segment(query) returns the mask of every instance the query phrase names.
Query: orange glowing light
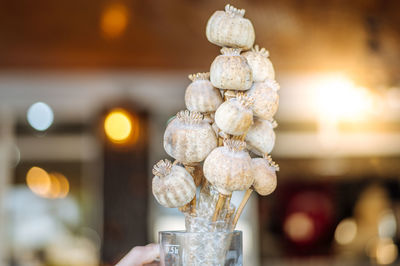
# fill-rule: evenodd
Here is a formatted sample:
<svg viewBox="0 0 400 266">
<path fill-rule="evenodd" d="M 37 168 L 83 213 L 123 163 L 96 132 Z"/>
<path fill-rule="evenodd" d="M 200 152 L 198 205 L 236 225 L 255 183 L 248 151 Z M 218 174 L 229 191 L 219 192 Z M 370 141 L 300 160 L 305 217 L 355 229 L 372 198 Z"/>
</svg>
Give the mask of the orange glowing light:
<svg viewBox="0 0 400 266">
<path fill-rule="evenodd" d="M 118 4 L 113 4 L 106 7 L 102 14 L 101 19 L 100 25 L 103 35 L 108 38 L 116 38 L 122 35 L 125 31 L 128 24 L 129 18 L 128 9 L 124 5 L 117 3 Z"/>
<path fill-rule="evenodd" d="M 27 185 L 32 192 L 42 197 L 46 197 L 46 196 L 49 191 L 51 187 L 51 179 L 47 172 L 43 169 L 38 167 L 33 167 L 27 172 L 26 179 Z"/>
<path fill-rule="evenodd" d="M 62 174 L 57 172 L 54 172 L 50 174 L 52 177 L 56 179 L 58 184 L 57 183 L 58 188 L 54 188 L 55 192 L 57 192 L 56 197 L 59 198 L 64 198 L 68 195 L 70 187 L 68 179 Z"/>
<path fill-rule="evenodd" d="M 114 109 L 107 115 L 104 122 L 104 126 L 105 132 L 107 136 L 112 142 L 117 143 L 136 142 L 138 137 L 139 127 L 138 122 L 135 116 L 130 115 L 129 113 L 122 109 Z"/>
<path fill-rule="evenodd" d="M 60 189 L 61 189 L 60 183 L 57 177 L 50 173 L 49 176 L 50 176 L 51 184 L 50 188 L 46 194 L 45 196 L 48 198 L 57 198 L 60 193 Z"/>
<path fill-rule="evenodd" d="M 27 172 L 26 179 L 27 185 L 31 191 L 41 197 L 53 199 L 58 198 L 63 198 L 67 196 L 69 192 L 69 183 L 66 177 L 61 174 L 56 172 L 48 174 L 44 169 L 37 167 L 33 167 Z"/>
<path fill-rule="evenodd" d="M 312 238 L 314 233 L 314 224 L 311 218 L 305 213 L 301 212 L 297 212 L 290 215 L 286 220 L 284 224 L 284 230 L 288 237 L 293 240 L 293 241 L 298 242 L 306 241 Z"/>
</svg>

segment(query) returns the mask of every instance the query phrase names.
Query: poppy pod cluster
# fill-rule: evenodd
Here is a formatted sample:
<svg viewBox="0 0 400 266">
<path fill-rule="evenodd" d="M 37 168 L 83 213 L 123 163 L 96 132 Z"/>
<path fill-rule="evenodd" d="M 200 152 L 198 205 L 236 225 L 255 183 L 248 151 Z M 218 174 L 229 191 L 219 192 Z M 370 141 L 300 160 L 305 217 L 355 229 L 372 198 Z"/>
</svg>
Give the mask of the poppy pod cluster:
<svg viewBox="0 0 400 266">
<path fill-rule="evenodd" d="M 168 125 L 164 134 L 164 149 L 170 156 L 182 163 L 187 164 L 195 163 L 203 161 L 206 157 L 217 145 L 217 138 L 214 131 L 209 123 L 205 121 L 202 114 L 197 112 L 186 111 L 179 111 L 176 116 Z"/>
<path fill-rule="evenodd" d="M 191 201 L 195 195 L 196 187 L 192 177 L 189 173 L 185 168 L 177 165 L 172 165 L 169 160 L 161 160 L 153 167 L 153 171 L 154 176 L 152 182 L 152 186 L 153 194 L 158 202 L 162 205 L 166 207 L 173 208 L 178 208 L 183 206 Z"/>
<path fill-rule="evenodd" d="M 206 179 L 217 188 L 219 192 L 225 195 L 230 195 L 233 191 L 240 190 L 246 190 L 253 184 L 253 175 L 252 171 L 251 158 L 245 148 L 247 143 L 239 140 L 225 140 L 224 145 L 213 150 L 206 159 L 204 163 L 204 174 Z"/>
<path fill-rule="evenodd" d="M 229 134 L 234 135 L 241 135 L 248 131 L 250 127 L 253 123 L 253 113 L 251 109 L 251 106 L 254 100 L 252 97 L 249 97 L 242 94 L 238 94 L 236 98 L 232 98 L 224 102 L 217 110 L 215 114 L 215 122 L 218 127 L 223 131 Z"/>
<path fill-rule="evenodd" d="M 245 139 L 249 150 L 255 154 L 261 156 L 265 154 L 269 154 L 272 150 L 274 146 L 275 142 L 275 134 L 273 128 L 276 127 L 276 123 L 274 120 L 273 122 L 256 118 L 253 124 L 250 128 L 246 135 Z"/>
<path fill-rule="evenodd" d="M 217 56 L 211 65 L 210 72 L 210 79 L 212 84 L 216 87 L 221 89 L 232 90 L 241 90 L 239 91 L 247 90 L 251 87 L 253 79 L 252 78 L 252 73 L 250 67 L 247 62 L 246 58 L 240 55 L 241 49 L 239 48 L 229 48 L 225 47 L 221 49 L 221 55 Z"/>
<path fill-rule="evenodd" d="M 269 52 L 264 48 L 260 49 L 258 45 L 255 45 L 251 50 L 243 53 L 243 55 L 247 60 L 252 72 L 254 82 L 262 82 L 267 79 L 274 80 L 275 78 L 275 74 L 274 69 L 272 63 L 269 59 Z"/>
<path fill-rule="evenodd" d="M 233 47 L 238 48 L 249 49 L 253 46 L 255 38 L 255 34 L 254 29 L 252 24 L 249 19 L 244 18 L 245 10 L 243 9 L 238 9 L 228 4 L 225 7 L 225 11 L 216 11 L 211 17 L 208 21 L 206 28 L 206 34 L 207 38 L 210 42 L 219 46 L 226 47 Z"/>
<path fill-rule="evenodd" d="M 279 101 L 279 94 L 278 96 L 279 85 L 276 81 L 272 80 L 266 80 L 262 82 L 254 82 L 250 90 L 246 92 L 247 95 L 253 97 L 254 101 L 252 108 L 253 112 L 255 116 L 265 120 L 269 120 L 272 119 L 278 109 Z"/>
<path fill-rule="evenodd" d="M 212 112 L 216 110 L 222 102 L 222 98 L 221 94 L 219 90 L 213 86 L 209 79 L 210 75 L 208 71 L 207 73 L 200 73 L 189 75 L 189 79 L 192 81 L 187 88 L 185 94 L 185 103 L 188 110 L 198 112 Z"/>
<path fill-rule="evenodd" d="M 254 45 L 255 35 L 253 26 L 249 19 L 244 18 L 245 10 L 227 5 L 223 11 L 216 11 L 209 19 L 206 30 L 207 39 L 212 43 L 221 46 L 221 52 L 211 63 L 209 71 L 189 75 L 190 80 L 186 88 L 184 101 L 187 109 L 177 113 L 165 129 L 163 143 L 166 153 L 174 159 L 173 163 L 168 160 L 160 160 L 153 168 L 152 190 L 157 201 L 165 207 L 178 208 L 185 213 L 185 219 L 200 218 L 201 224 L 194 225 L 195 222 L 186 220 L 186 224 L 190 224 L 187 230 L 198 230 L 202 232 L 214 232 L 220 230 L 233 230 L 248 199 L 253 191 L 263 196 L 271 194 L 275 190 L 277 183 L 276 173 L 279 169 L 269 156 L 274 146 L 276 137 L 274 130 L 277 125 L 274 119 L 279 103 L 279 85 L 275 80 L 275 73 L 267 49 Z M 236 191 L 246 191 L 242 201 L 237 208 L 230 203 L 230 197 Z M 196 200 L 196 187 L 200 187 L 198 198 Z M 203 265 L 192 260 L 190 265 Z"/>
<path fill-rule="evenodd" d="M 275 189 L 277 185 L 277 179 L 276 172 L 279 171 L 279 166 L 275 162 L 274 163 L 269 155 L 265 158 L 253 158 L 251 162 L 252 164 L 253 174 L 254 180 L 253 187 L 256 192 L 261 195 L 264 196 L 271 194 Z"/>
</svg>

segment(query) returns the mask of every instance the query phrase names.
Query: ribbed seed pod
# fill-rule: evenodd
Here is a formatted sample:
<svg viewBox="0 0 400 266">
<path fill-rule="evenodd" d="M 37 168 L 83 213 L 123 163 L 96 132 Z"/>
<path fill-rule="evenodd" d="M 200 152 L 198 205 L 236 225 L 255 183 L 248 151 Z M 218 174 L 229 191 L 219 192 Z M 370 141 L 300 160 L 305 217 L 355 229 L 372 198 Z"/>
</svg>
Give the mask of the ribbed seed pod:
<svg viewBox="0 0 400 266">
<path fill-rule="evenodd" d="M 254 119 L 254 122 L 247 133 L 245 139 L 247 144 L 247 148 L 251 151 L 257 155 L 261 156 L 272 151 L 275 143 L 275 134 L 273 128 L 276 127 L 276 122 L 271 122 L 266 120 L 258 119 Z"/>
<path fill-rule="evenodd" d="M 276 81 L 267 79 L 263 82 L 254 82 L 250 90 L 246 91 L 246 95 L 250 96 L 254 98 L 254 104 L 252 105 L 252 109 L 255 116 L 265 120 L 270 120 L 275 114 L 278 109 L 279 103 L 279 96 L 277 91 L 279 90 L 279 85 Z"/>
<path fill-rule="evenodd" d="M 267 79 L 274 80 L 275 78 L 275 74 L 274 69 L 272 63 L 269 58 L 269 52 L 264 48 L 260 49 L 258 45 L 254 45 L 256 46 L 250 51 L 245 52 L 241 55 L 246 58 L 249 65 L 252 71 L 253 79 L 254 82 L 261 82 Z"/>
<path fill-rule="evenodd" d="M 238 9 L 228 4 L 225 7 L 225 11 L 217 11 L 212 15 L 208 21 L 206 29 L 206 33 L 207 39 L 212 43 L 224 47 L 229 47 L 242 48 L 245 50 L 249 49 L 253 46 L 255 39 L 255 34 L 253 26 L 250 20 L 243 18 L 245 11 L 244 9 Z"/>
<path fill-rule="evenodd" d="M 183 206 L 190 202 L 194 198 L 196 191 L 196 187 L 192 177 L 185 168 L 177 165 L 172 165 L 169 160 L 160 160 L 153 168 L 153 172 L 154 176 L 152 182 L 152 190 L 153 194 L 158 202 L 162 205 L 166 207 L 173 208 L 178 208 Z"/>
<path fill-rule="evenodd" d="M 214 131 L 209 123 L 203 119 L 203 114 L 196 112 L 191 112 L 186 110 L 178 112 L 177 116 L 169 123 L 164 134 L 164 148 L 167 153 L 180 162 L 185 164 L 189 164 L 203 161 L 206 157 L 217 145 L 217 138 Z"/>
<path fill-rule="evenodd" d="M 252 165 L 254 180 L 253 187 L 256 192 L 261 195 L 264 196 L 271 194 L 275 189 L 277 185 L 277 178 L 276 171 L 279 171 L 279 166 L 273 162 L 270 156 L 266 158 L 252 158 Z"/>
<path fill-rule="evenodd" d="M 220 129 L 226 133 L 233 135 L 241 135 L 245 133 L 249 129 L 253 122 L 253 114 L 250 108 L 254 100 L 253 98 L 246 96 L 239 92 L 236 98 L 232 98 L 220 105 L 215 114 L 215 122 Z"/>
<path fill-rule="evenodd" d="M 219 190 L 220 194 L 229 195 L 236 190 L 246 190 L 252 185 L 253 181 L 251 158 L 245 149 L 246 145 L 243 141 L 227 139 L 229 140 L 224 140 L 224 146 L 219 147 L 214 149 L 205 160 L 203 168 L 205 178 Z"/>
<path fill-rule="evenodd" d="M 202 112 L 214 112 L 223 101 L 221 94 L 219 90 L 213 86 L 209 79 L 210 73 L 198 73 L 196 74 L 189 75 L 189 79 L 193 81 L 187 88 L 185 94 L 185 102 L 187 109 L 191 111 Z"/>
<path fill-rule="evenodd" d="M 227 48 L 225 47 L 221 49 L 222 55 L 217 56 L 211 65 L 210 70 L 210 80 L 213 85 L 214 86 L 220 89 L 233 90 L 246 90 L 250 89 L 253 80 L 251 70 L 247 62 L 246 58 L 240 55 L 241 48 Z"/>
</svg>

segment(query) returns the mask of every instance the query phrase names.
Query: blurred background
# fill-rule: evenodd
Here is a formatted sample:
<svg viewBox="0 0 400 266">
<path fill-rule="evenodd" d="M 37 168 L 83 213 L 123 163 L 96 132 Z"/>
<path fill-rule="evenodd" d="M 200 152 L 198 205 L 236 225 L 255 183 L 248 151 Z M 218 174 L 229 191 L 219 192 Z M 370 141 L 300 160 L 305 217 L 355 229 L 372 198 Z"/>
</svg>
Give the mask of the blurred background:
<svg viewBox="0 0 400 266">
<path fill-rule="evenodd" d="M 219 49 L 205 38 L 205 23 L 215 10 L 222 10 L 227 2 L 206 0 L 133 1 L 121 0 L 67 0 L 13 1 L 1 0 L 0 5 L 0 265 L 112 265 L 134 246 L 156 241 L 158 230 L 184 229 L 183 216 L 178 211 L 160 207 L 151 196 L 151 167 L 158 160 L 166 157 L 162 144 L 162 136 L 168 119 L 184 107 L 184 90 L 189 83 L 188 74 L 208 71 L 212 61 L 219 53 Z M 294 0 L 272 1 L 250 0 L 230 3 L 246 10 L 246 15 L 254 24 L 257 44 L 269 50 L 281 88 L 276 145 L 272 155 L 280 166 L 277 190 L 267 198 L 253 195 L 238 226 L 244 233 L 245 265 L 378 265 L 399 264 L 398 251 L 400 229 L 400 2 L 393 0 L 318 1 L 314 0 Z"/>
</svg>

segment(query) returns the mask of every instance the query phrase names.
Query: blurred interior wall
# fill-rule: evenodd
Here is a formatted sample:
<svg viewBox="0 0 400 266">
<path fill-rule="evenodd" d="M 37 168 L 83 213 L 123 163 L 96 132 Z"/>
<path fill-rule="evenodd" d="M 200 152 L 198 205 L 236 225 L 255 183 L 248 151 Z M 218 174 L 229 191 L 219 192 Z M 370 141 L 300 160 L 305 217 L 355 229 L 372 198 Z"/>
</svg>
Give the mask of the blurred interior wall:
<svg viewBox="0 0 400 266">
<path fill-rule="evenodd" d="M 14 123 L 13 118 L 14 118 L 10 109 L 5 105 L 0 105 L 0 264 L 5 266 L 7 261 L 9 248 L 6 233 L 7 235 L 7 217 L 5 214 L 5 200 L 6 196 L 12 177 L 12 173 L 11 166 L 12 162 L 11 153 L 14 143 L 13 126 Z"/>
</svg>

